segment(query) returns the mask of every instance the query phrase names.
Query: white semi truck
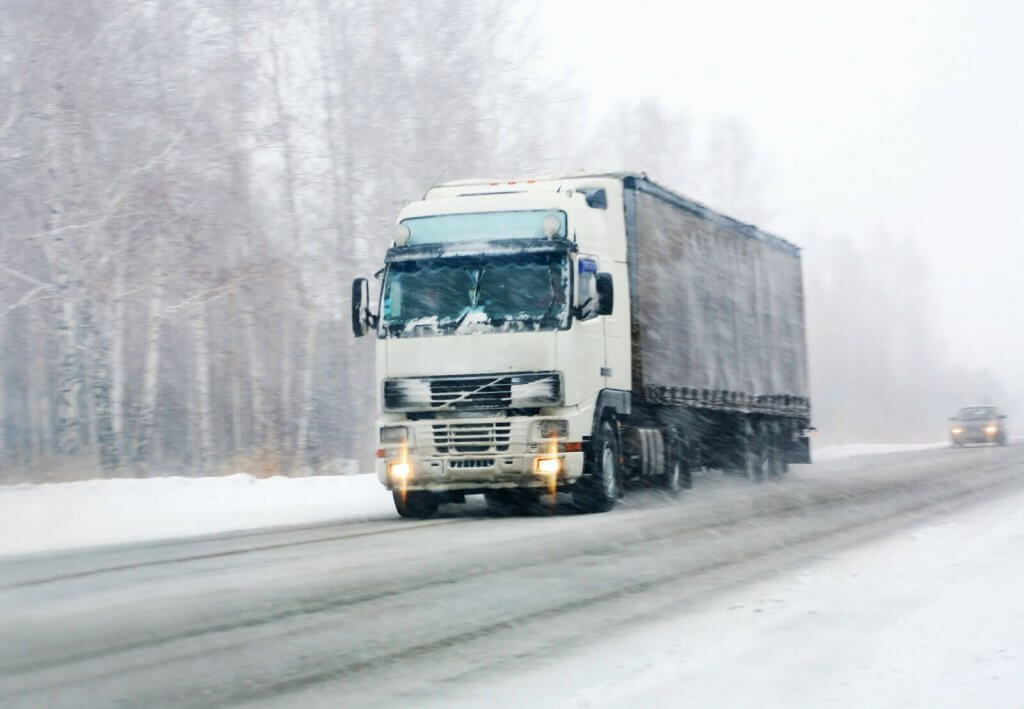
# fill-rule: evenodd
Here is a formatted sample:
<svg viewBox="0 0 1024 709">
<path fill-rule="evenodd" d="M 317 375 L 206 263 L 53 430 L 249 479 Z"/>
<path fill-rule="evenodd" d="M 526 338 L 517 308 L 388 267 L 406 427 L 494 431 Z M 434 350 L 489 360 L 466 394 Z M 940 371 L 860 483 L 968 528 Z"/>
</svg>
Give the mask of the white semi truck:
<svg viewBox="0 0 1024 709">
<path fill-rule="evenodd" d="M 606 511 L 634 484 L 659 484 L 674 493 L 691 485 L 691 471 L 702 466 L 738 470 L 755 480 L 783 473 L 789 463 L 809 462 L 810 415 L 800 252 L 796 246 L 661 187 L 642 174 L 611 173 L 515 180 L 469 180 L 437 185 L 399 213 L 394 240 L 386 254 L 375 309 L 366 278 L 352 282 L 353 334 L 376 333 L 376 387 L 378 399 L 376 470 L 402 516 L 430 517 L 442 502 L 463 502 L 466 494 L 483 493 L 493 505 L 530 504 L 546 493 L 566 492 L 583 512 Z"/>
</svg>

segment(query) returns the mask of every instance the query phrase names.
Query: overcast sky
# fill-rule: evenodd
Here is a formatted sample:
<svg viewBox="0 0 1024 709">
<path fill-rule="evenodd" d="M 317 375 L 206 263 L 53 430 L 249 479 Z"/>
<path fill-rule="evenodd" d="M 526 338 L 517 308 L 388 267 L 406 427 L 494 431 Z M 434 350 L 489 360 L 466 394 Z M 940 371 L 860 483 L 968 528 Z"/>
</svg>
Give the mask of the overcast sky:
<svg viewBox="0 0 1024 709">
<path fill-rule="evenodd" d="M 542 17 L 549 56 L 572 69 L 590 100 L 599 106 L 649 95 L 696 118 L 739 117 L 753 134 L 756 152 L 769 171 L 765 194 L 771 213 L 761 225 L 813 250 L 815 240 L 838 234 L 853 236 L 883 227 L 895 234 L 914 236 L 932 260 L 923 265 L 935 296 L 932 309 L 959 361 L 987 364 L 1017 392 L 1024 392 L 1024 320 L 1020 301 L 1024 270 L 1024 214 L 1019 206 L 1024 184 L 1024 2 L 826 2 L 779 0 L 770 3 L 738 0 L 608 3 L 564 1 L 543 4 Z"/>
</svg>

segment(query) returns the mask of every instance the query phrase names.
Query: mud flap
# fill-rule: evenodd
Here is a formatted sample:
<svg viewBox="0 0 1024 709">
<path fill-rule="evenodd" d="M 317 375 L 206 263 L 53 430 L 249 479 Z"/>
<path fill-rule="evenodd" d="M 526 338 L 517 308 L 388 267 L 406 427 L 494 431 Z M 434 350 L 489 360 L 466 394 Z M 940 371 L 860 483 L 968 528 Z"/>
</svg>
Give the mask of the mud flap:
<svg viewBox="0 0 1024 709">
<path fill-rule="evenodd" d="M 785 462 L 792 464 L 811 464 L 810 447 L 810 438 L 806 436 L 800 437 L 794 439 L 789 447 Z"/>
</svg>

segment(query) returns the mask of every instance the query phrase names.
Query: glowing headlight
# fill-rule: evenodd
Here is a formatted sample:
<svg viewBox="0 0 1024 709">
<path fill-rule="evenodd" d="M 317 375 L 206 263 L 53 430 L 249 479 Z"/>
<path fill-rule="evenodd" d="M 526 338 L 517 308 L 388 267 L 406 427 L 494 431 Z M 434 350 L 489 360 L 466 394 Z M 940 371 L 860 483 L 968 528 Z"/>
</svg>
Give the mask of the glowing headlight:
<svg viewBox="0 0 1024 709">
<path fill-rule="evenodd" d="M 986 434 L 994 434 L 998 432 L 998 428 L 995 424 L 990 424 L 985 426 L 984 430 Z"/>
<path fill-rule="evenodd" d="M 406 462 L 393 462 L 389 464 L 388 469 L 389 474 L 393 479 L 402 480 L 407 479 L 411 473 L 411 466 Z"/>
<path fill-rule="evenodd" d="M 380 437 L 381 443 L 388 444 L 407 443 L 409 439 L 409 432 L 407 426 L 385 426 L 380 429 Z"/>
<path fill-rule="evenodd" d="M 962 433 L 963 429 L 960 427 L 952 427 L 951 431 L 953 435 L 958 435 Z"/>
<path fill-rule="evenodd" d="M 535 473 L 542 475 L 554 476 L 561 472 L 562 462 L 558 457 L 540 457 L 535 460 Z"/>
</svg>

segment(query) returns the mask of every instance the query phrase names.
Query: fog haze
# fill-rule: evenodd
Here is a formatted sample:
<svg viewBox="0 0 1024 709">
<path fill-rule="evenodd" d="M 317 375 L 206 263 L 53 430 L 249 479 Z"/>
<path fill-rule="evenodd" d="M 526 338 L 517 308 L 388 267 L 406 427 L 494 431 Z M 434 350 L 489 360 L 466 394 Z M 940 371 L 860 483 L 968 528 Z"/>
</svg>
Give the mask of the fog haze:
<svg viewBox="0 0 1024 709">
<path fill-rule="evenodd" d="M 347 318 L 350 279 L 378 271 L 398 209 L 441 179 L 550 173 L 581 168 L 642 170 L 665 185 L 803 246 L 813 412 L 823 442 L 936 441 L 945 437 L 946 418 L 960 405 L 988 400 L 1020 415 L 1024 384 L 1015 364 L 1024 352 L 1016 297 L 1024 219 L 1015 207 L 1024 176 L 1024 141 L 1017 126 L 1024 104 L 1020 36 L 1024 10 L 1001 4 L 958 3 L 842 6 L 813 3 L 630 3 L 629 10 L 592 3 L 480 2 L 290 2 L 76 3 L 20 0 L 0 4 L 0 273 L 0 409 L 4 479 L 212 472 L 365 469 L 372 456 L 372 345 L 351 340 Z"/>
<path fill-rule="evenodd" d="M 746 130 L 758 175 L 756 201 L 747 194 L 694 195 L 796 241 L 805 249 L 805 272 L 809 281 L 827 279 L 834 241 L 870 242 L 883 234 L 912 248 L 920 267 L 909 272 L 922 299 L 913 305 L 933 324 L 939 347 L 959 366 L 991 370 L 1020 399 L 1024 386 L 1017 364 L 1024 349 L 1018 302 L 1024 218 L 1017 205 L 1024 182 L 1024 138 L 1019 127 L 1024 108 L 1024 63 L 1018 37 L 1024 25 L 1024 7 L 1015 4 L 962 2 L 856 3 L 777 2 L 662 3 L 643 0 L 631 4 L 628 24 L 618 12 L 599 11 L 585 3 L 545 4 L 546 48 L 557 64 L 571 66 L 589 100 L 602 107 L 653 99 L 669 113 L 687 117 L 694 126 L 695 141 L 708 143 L 707 126 L 726 119 Z M 563 31 L 571 22 L 583 31 Z"/>
</svg>

